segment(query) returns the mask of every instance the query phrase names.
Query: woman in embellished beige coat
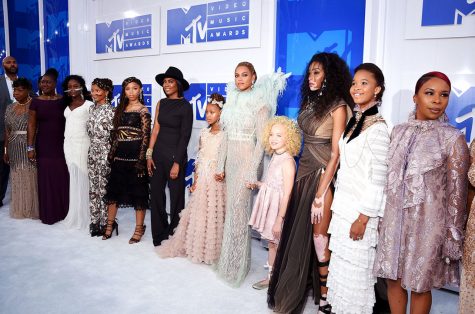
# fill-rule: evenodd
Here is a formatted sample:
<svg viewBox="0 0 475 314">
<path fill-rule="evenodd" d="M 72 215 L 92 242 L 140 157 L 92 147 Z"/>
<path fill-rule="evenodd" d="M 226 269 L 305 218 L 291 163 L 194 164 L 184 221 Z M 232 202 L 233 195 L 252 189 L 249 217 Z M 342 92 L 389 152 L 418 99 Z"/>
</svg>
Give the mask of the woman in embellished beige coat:
<svg viewBox="0 0 475 314">
<path fill-rule="evenodd" d="M 388 297 L 392 314 L 405 313 L 408 299 L 407 290 L 411 291 L 411 313 L 429 313 L 432 301 L 431 289 L 451 285 L 459 285 L 459 264 L 462 254 L 462 244 L 466 219 L 467 174 L 469 163 L 468 148 L 463 134 L 449 124 L 445 113 L 451 88 L 450 81 L 445 74 L 438 72 L 429 72 L 417 81 L 414 98 L 416 109 L 407 123 L 396 126 L 393 131 L 388 155 L 387 198 L 384 216 L 380 226 L 379 239 L 374 269 L 375 275 L 387 279 L 388 287 Z"/>
<path fill-rule="evenodd" d="M 460 290 L 460 303 L 459 314 L 471 314 L 475 309 L 475 201 L 472 201 L 468 221 L 466 227 L 462 260 L 462 274 Z M 475 141 L 471 142 L 470 149 L 471 164 L 468 173 L 468 178 L 472 186 L 475 186 Z"/>
</svg>

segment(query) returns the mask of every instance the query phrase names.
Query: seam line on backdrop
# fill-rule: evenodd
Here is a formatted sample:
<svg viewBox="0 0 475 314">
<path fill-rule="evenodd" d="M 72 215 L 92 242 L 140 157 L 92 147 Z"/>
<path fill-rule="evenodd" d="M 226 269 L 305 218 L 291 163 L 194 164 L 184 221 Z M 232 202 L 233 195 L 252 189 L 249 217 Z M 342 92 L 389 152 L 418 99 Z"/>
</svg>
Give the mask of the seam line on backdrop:
<svg viewBox="0 0 475 314">
<path fill-rule="evenodd" d="M 8 15 L 8 1 L 4 0 L 3 2 L 2 0 L 3 10 L 4 22 L 5 42 L 5 56 L 9 56 L 10 54 L 9 34 L 9 27 L 8 20 L 9 22 Z"/>
<path fill-rule="evenodd" d="M 39 41 L 40 47 L 40 69 L 41 67 L 40 75 L 46 71 L 45 67 L 46 65 L 45 57 L 44 38 L 44 15 L 43 4 L 43 0 L 38 0 L 38 9 L 39 35 L 40 43 Z"/>
<path fill-rule="evenodd" d="M 218 13 L 208 13 L 207 16 L 226 15 L 232 14 L 236 13 L 247 12 L 251 11 L 248 9 L 244 9 L 244 10 L 228 12 Z"/>
<path fill-rule="evenodd" d="M 226 28 L 228 29 L 234 27 L 250 26 L 248 25 L 250 24 L 241 24 L 237 25 L 223 26 L 222 26 L 209 28 L 209 24 L 207 30 L 217 30 Z"/>
</svg>

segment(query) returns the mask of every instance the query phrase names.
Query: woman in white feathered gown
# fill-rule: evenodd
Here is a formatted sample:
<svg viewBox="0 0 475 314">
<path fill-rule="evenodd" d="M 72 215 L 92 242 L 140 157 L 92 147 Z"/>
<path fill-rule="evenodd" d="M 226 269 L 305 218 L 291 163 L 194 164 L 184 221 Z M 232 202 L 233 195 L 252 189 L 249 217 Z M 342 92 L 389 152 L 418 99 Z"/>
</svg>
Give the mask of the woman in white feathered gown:
<svg viewBox="0 0 475 314">
<path fill-rule="evenodd" d="M 227 101 L 220 118 L 227 136 L 227 148 L 219 157 L 216 180 L 226 180 L 226 207 L 224 233 L 221 254 L 218 262 L 215 266 L 218 275 L 233 286 L 239 286 L 245 278 L 250 268 L 250 228 L 248 224 L 251 212 L 251 184 L 257 182 L 258 172 L 264 152 L 260 137 L 267 121 L 275 114 L 278 96 L 285 88 L 287 75 L 279 71 L 263 77 L 256 81 L 257 76 L 253 65 L 248 62 L 242 62 L 237 65 L 235 72 L 235 82 L 227 85 Z"/>
</svg>

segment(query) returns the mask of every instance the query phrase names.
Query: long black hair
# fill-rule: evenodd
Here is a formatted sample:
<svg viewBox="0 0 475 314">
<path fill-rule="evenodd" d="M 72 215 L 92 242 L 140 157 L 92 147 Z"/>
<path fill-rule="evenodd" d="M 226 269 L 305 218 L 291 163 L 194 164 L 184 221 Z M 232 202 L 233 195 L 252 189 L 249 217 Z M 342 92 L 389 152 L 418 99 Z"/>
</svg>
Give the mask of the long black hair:
<svg viewBox="0 0 475 314">
<path fill-rule="evenodd" d="M 115 131 L 119 127 L 122 115 L 129 102 L 129 100 L 126 96 L 125 91 L 127 85 L 131 83 L 135 83 L 139 85 L 141 89 L 141 91 L 139 96 L 139 100 L 143 105 L 143 94 L 142 83 L 138 78 L 134 77 L 128 77 L 123 81 L 122 86 L 119 103 L 116 108 L 113 120 L 113 124 Z"/>
<path fill-rule="evenodd" d="M 305 72 L 304 79 L 301 86 L 301 103 L 300 112 L 308 106 L 312 106 L 314 110 L 316 119 L 319 119 L 326 115 L 335 102 L 339 100 L 343 100 L 352 108 L 354 107 L 354 103 L 349 91 L 351 86 L 352 78 L 348 66 L 344 60 L 339 57 L 336 53 L 330 53 L 322 52 L 314 55 L 308 63 Z M 308 84 L 309 72 L 310 67 L 315 61 L 322 65 L 324 73 L 324 87 L 316 91 L 311 91 Z"/>
<path fill-rule="evenodd" d="M 90 93 L 87 88 L 86 85 L 85 81 L 83 77 L 78 75 L 68 75 L 64 80 L 62 83 L 62 87 L 63 91 L 69 90 L 68 89 L 68 84 L 70 80 L 74 80 L 78 82 L 80 85 L 82 89 L 81 93 L 82 93 L 84 99 L 87 100 L 91 101 L 92 99 Z M 70 105 L 72 101 L 72 97 L 69 96 L 66 92 L 63 96 L 65 105 Z"/>
</svg>

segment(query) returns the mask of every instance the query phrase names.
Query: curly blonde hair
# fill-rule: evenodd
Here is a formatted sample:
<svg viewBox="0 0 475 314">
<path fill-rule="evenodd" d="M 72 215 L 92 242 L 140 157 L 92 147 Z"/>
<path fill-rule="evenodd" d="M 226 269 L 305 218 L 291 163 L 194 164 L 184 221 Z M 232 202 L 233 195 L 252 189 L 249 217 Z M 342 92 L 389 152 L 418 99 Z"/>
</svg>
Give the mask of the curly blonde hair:
<svg viewBox="0 0 475 314">
<path fill-rule="evenodd" d="M 269 137 L 273 126 L 279 124 L 285 127 L 287 135 L 287 139 L 286 148 L 288 153 L 292 156 L 296 156 L 300 152 L 301 146 L 301 133 L 296 123 L 287 117 L 285 116 L 276 116 L 269 120 L 266 125 L 262 135 L 262 142 L 264 146 L 265 151 L 270 155 L 274 153 L 274 150 L 270 148 Z"/>
</svg>

